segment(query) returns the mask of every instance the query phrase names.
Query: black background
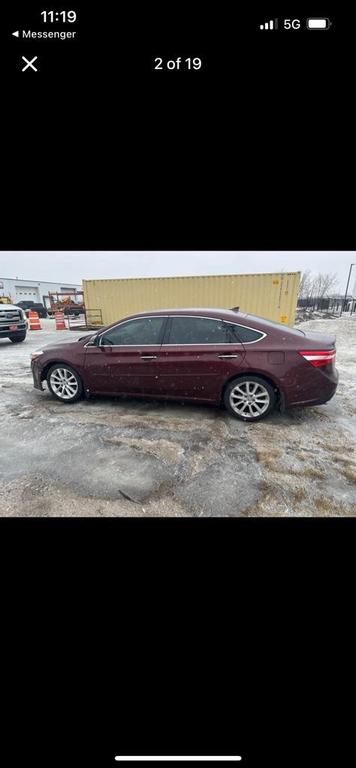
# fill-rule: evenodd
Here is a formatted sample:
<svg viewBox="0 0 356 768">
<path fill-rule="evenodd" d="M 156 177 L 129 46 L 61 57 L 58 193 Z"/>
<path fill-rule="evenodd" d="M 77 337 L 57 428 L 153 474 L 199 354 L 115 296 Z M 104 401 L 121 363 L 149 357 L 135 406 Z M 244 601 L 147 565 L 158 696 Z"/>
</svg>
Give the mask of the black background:
<svg viewBox="0 0 356 768">
<path fill-rule="evenodd" d="M 348 656 L 353 605 L 354 520 L 3 520 L 0 527 L 3 649 L 2 727 L 8 751 L 4 765 L 110 766 L 115 754 L 243 754 L 245 766 L 343 765 L 350 756 L 351 727 L 347 693 L 353 690 L 352 657 Z M 332 249 L 355 248 L 353 198 L 350 183 L 354 175 L 353 58 L 354 20 L 324 7 L 307 12 L 328 15 L 335 22 L 329 32 L 260 32 L 258 25 L 269 17 L 306 17 L 299 7 L 280 14 L 274 6 L 253 14 L 235 4 L 145 3 L 143 11 L 137 4 L 72 4 L 78 11 L 77 43 L 21 43 L 8 32 L 26 24 L 39 29 L 33 20 L 42 8 L 29 2 L 24 10 L 16 3 L 2 13 L 3 147 L 1 249 L 35 249 Z M 205 66 L 202 72 L 151 72 L 151 61 L 156 56 L 201 56 Z M 40 55 L 39 73 L 19 71 L 20 55 Z"/>
<path fill-rule="evenodd" d="M 354 28 L 352 15 L 324 10 L 335 22 L 327 32 L 260 31 L 261 15 L 224 1 L 217 7 L 197 2 L 163 3 L 152 0 L 141 7 L 130 3 L 77 4 L 78 20 L 76 41 L 24 41 L 12 37 L 8 30 L 24 27 L 40 28 L 39 13 L 44 5 L 27 4 L 24 12 L 14 3 L 7 9 L 2 34 L 2 73 L 10 94 L 4 110 L 5 152 L 9 162 L 2 234 L 3 247 L 18 248 L 140 249 L 205 248 L 353 248 L 353 203 L 347 190 L 351 177 L 354 124 L 352 90 Z M 158 56 L 201 56 L 205 65 L 200 72 L 152 72 L 152 60 Z M 21 72 L 21 55 L 40 56 L 39 71 Z M 287 17 L 273 5 L 269 14 L 264 8 L 262 18 Z M 305 18 L 299 6 L 289 17 Z"/>
</svg>

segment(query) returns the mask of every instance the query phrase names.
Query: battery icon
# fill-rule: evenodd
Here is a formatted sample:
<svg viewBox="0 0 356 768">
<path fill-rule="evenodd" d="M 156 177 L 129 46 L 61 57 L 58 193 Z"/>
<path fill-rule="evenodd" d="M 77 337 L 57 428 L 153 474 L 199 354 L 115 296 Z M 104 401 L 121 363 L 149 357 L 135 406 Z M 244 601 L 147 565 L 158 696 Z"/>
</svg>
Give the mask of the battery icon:
<svg viewBox="0 0 356 768">
<path fill-rule="evenodd" d="M 307 21 L 307 28 L 311 30 L 322 30 L 327 29 L 330 27 L 331 23 L 329 19 L 324 17 L 325 18 L 321 18 L 319 17 L 317 18 L 308 18 Z"/>
</svg>

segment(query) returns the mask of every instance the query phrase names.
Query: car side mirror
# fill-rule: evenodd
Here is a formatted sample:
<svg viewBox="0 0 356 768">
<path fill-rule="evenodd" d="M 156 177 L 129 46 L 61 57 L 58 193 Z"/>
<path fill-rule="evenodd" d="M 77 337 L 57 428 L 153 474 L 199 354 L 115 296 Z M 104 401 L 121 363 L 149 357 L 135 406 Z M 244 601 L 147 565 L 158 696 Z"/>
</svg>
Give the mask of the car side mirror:
<svg viewBox="0 0 356 768">
<path fill-rule="evenodd" d="M 99 342 L 99 337 L 100 336 L 96 335 L 91 338 L 92 339 L 88 342 L 87 346 L 98 346 Z"/>
</svg>

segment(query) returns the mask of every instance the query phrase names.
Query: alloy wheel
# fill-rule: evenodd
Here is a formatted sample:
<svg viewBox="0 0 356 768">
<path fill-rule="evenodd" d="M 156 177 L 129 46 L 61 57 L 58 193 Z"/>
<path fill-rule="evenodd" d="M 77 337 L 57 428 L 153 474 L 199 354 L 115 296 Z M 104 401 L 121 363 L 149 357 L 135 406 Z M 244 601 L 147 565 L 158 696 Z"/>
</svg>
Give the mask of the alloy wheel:
<svg viewBox="0 0 356 768">
<path fill-rule="evenodd" d="M 79 388 L 77 379 L 72 372 L 65 368 L 57 368 L 50 374 L 50 383 L 53 391 L 56 396 L 64 400 L 69 400 L 76 396 Z"/>
<path fill-rule="evenodd" d="M 247 419 L 251 419 L 259 417 L 266 412 L 270 404 L 270 396 L 266 388 L 261 383 L 254 381 L 244 381 L 239 383 L 231 390 L 229 398 L 231 408 L 239 416 Z"/>
</svg>

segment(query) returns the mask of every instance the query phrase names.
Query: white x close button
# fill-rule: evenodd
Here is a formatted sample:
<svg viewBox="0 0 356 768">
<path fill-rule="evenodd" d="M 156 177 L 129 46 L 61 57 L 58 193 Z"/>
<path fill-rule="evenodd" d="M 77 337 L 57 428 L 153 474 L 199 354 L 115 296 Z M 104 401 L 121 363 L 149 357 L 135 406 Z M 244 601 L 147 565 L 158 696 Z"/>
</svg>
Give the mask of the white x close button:
<svg viewBox="0 0 356 768">
<path fill-rule="evenodd" d="M 30 62 L 26 57 L 22 56 L 22 60 L 27 63 L 26 64 L 22 69 L 22 73 L 23 72 L 29 68 L 30 68 L 37 72 L 38 71 L 37 69 L 33 64 L 33 62 L 39 57 L 35 56 Z"/>
</svg>

